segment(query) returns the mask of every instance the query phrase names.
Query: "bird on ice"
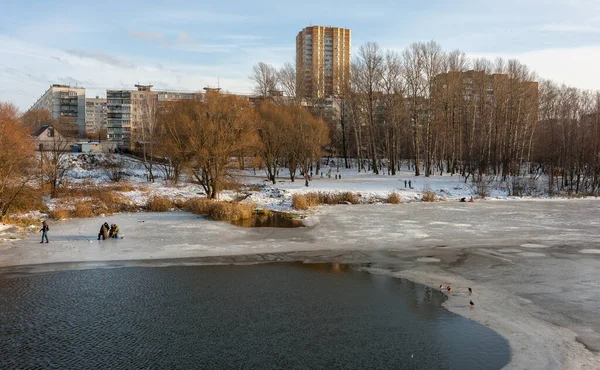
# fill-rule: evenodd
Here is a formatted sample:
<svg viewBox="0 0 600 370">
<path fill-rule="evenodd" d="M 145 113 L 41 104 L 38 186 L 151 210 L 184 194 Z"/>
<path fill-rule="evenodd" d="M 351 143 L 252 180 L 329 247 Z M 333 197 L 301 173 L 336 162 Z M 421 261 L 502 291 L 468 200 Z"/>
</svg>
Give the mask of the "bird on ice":
<svg viewBox="0 0 600 370">
<path fill-rule="evenodd" d="M 468 290 L 471 295 L 472 291 L 472 290 L 469 286 Z"/>
<path fill-rule="evenodd" d="M 449 284 L 447 288 L 448 293 L 450 293 L 452 290 L 451 286 Z"/>
<path fill-rule="evenodd" d="M 470 306 L 474 306 L 474 304 L 472 300 L 470 300 Z"/>
</svg>

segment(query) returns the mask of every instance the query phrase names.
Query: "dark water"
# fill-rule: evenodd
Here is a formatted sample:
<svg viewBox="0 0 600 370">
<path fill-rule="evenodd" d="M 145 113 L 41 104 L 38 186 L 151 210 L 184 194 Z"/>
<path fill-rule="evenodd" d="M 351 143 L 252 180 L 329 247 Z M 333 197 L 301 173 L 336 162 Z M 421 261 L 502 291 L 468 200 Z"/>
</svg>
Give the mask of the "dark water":
<svg viewBox="0 0 600 370">
<path fill-rule="evenodd" d="M 0 278 L 0 368 L 67 368 L 78 369 L 101 368 L 121 369 L 150 368 L 160 369 L 229 368 L 275 369 L 279 368 L 466 369 L 499 369 L 509 361 L 509 348 L 506 341 L 490 329 L 440 308 L 444 298 L 440 293 L 408 281 L 354 271 L 345 265 L 268 264 L 270 265 L 101 269 L 50 273 L 27 276 Z"/>
<path fill-rule="evenodd" d="M 240 220 L 230 222 L 236 226 L 247 227 L 264 227 L 287 228 L 293 228 L 302 227 L 303 225 L 302 220 L 292 219 L 285 215 L 274 212 L 267 214 L 258 214 L 251 218 Z"/>
</svg>

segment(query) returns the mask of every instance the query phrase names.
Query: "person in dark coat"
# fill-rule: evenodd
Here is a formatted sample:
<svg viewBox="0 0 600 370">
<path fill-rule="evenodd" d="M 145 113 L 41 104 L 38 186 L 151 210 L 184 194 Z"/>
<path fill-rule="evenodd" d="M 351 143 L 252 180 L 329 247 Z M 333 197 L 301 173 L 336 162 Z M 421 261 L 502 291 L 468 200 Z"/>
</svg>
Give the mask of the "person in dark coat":
<svg viewBox="0 0 600 370">
<path fill-rule="evenodd" d="M 109 227 L 108 223 L 104 222 L 106 223 L 102 224 L 100 231 L 98 235 L 98 239 L 99 241 L 102 237 L 102 240 L 104 240 L 108 237 Z"/>
<path fill-rule="evenodd" d="M 49 244 L 47 233 L 49 231 L 49 227 L 46 221 L 43 221 L 42 224 L 42 229 L 39 231 L 42 232 L 42 239 L 40 243 L 43 243 L 45 238 L 47 244 L 48 242 Z"/>
</svg>

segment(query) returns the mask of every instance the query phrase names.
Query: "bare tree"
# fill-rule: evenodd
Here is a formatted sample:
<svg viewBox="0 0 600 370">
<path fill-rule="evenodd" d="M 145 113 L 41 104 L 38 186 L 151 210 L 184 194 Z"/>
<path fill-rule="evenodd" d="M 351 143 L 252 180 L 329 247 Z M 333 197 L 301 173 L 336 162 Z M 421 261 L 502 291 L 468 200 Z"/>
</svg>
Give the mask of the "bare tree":
<svg viewBox="0 0 600 370">
<path fill-rule="evenodd" d="M 376 140 L 377 129 L 376 128 L 376 113 L 378 101 L 380 94 L 380 86 L 382 77 L 384 61 L 381 49 L 377 43 L 369 42 L 359 48 L 358 57 L 354 62 L 352 66 L 352 85 L 357 94 L 357 96 L 362 103 L 361 111 L 364 112 L 367 128 L 368 126 L 369 150 L 371 161 L 371 167 L 374 173 L 378 175 Z"/>
<path fill-rule="evenodd" d="M 28 129 L 21 125 L 17 113 L 17 109 L 13 105 L 5 103 L 0 103 L 0 149 L 0 191 L 0 220 L 2 220 L 9 212 L 14 204 L 23 195 L 25 188 L 28 183 L 35 175 L 34 166 L 35 161 L 34 154 L 34 150 L 29 137 Z"/>
<path fill-rule="evenodd" d="M 141 122 L 141 126 L 136 129 L 136 133 L 139 139 L 140 148 L 142 152 L 142 157 L 144 166 L 147 172 L 147 180 L 154 183 L 155 177 L 153 169 L 155 159 L 154 156 L 157 144 L 157 135 L 158 128 L 156 116 L 157 116 L 157 96 L 149 92 L 145 92 L 141 101 L 141 113 L 142 117 Z"/>
<path fill-rule="evenodd" d="M 301 94 L 297 94 L 296 78 L 297 79 L 295 67 L 290 63 L 286 62 L 282 68 L 278 72 L 278 80 L 280 89 L 286 97 L 290 98 L 298 103 L 299 96 L 301 99 Z"/>
<path fill-rule="evenodd" d="M 63 137 L 58 135 L 54 135 L 49 143 L 47 141 L 44 147 L 44 150 L 40 152 L 40 165 L 42 181 L 50 186 L 50 196 L 55 198 L 60 188 L 65 182 L 67 173 L 73 166 L 68 155 L 70 147 L 69 142 Z"/>
<path fill-rule="evenodd" d="M 276 185 L 276 177 L 278 170 L 278 166 L 282 163 L 286 156 L 287 152 L 287 138 L 289 134 L 288 128 L 292 125 L 292 118 L 288 111 L 287 107 L 282 105 L 275 105 L 269 102 L 265 102 L 258 108 L 258 113 L 259 117 L 257 125 L 258 132 L 261 140 L 261 147 L 259 151 L 260 155 L 263 159 L 269 180 Z"/>
<path fill-rule="evenodd" d="M 57 123 L 52 116 L 50 111 L 46 109 L 31 109 L 21 115 L 20 119 L 21 123 L 25 126 L 30 133 L 32 133 L 36 131 L 45 125 L 53 125 Z"/>
<path fill-rule="evenodd" d="M 253 66 L 253 70 L 252 75 L 248 78 L 254 82 L 254 92 L 258 95 L 262 97 L 266 97 L 272 95 L 277 89 L 278 79 L 278 75 L 277 71 L 274 67 L 269 64 L 263 62 L 259 62 L 259 63 Z"/>
</svg>

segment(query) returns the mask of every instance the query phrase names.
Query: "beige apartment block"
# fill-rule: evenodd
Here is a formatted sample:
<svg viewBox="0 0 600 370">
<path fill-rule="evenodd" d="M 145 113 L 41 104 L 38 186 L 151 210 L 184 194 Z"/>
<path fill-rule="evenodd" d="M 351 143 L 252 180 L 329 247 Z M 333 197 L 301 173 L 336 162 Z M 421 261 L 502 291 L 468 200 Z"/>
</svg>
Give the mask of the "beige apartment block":
<svg viewBox="0 0 600 370">
<path fill-rule="evenodd" d="M 96 98 L 86 98 L 85 121 L 85 129 L 86 135 L 95 135 L 99 133 L 102 129 L 106 129 L 107 123 L 107 99 L 96 96 Z"/>
<path fill-rule="evenodd" d="M 307 98 L 328 98 L 342 93 L 349 83 L 351 58 L 351 29 L 334 27 L 310 26 L 299 32 L 296 38 L 296 83 L 297 95 Z"/>
<path fill-rule="evenodd" d="M 52 84 L 49 88 L 36 102 L 30 109 L 45 109 L 49 111 L 57 123 L 74 127 L 77 130 L 76 135 L 83 137 L 85 133 L 85 88 L 72 87 L 67 85 L 56 84 Z"/>
<path fill-rule="evenodd" d="M 113 142 L 118 148 L 135 149 L 135 142 L 142 139 L 139 134 L 141 128 L 150 123 L 157 109 L 160 105 L 170 101 L 189 99 L 196 99 L 200 93 L 188 92 L 152 91 L 152 85 L 141 85 L 137 84 L 135 90 L 107 90 L 107 137 L 108 141 Z"/>
</svg>

